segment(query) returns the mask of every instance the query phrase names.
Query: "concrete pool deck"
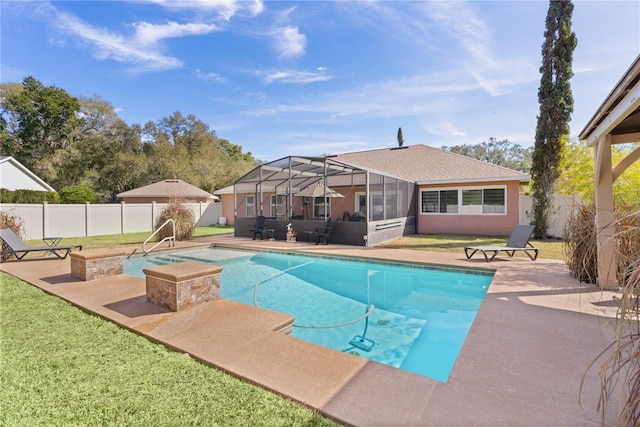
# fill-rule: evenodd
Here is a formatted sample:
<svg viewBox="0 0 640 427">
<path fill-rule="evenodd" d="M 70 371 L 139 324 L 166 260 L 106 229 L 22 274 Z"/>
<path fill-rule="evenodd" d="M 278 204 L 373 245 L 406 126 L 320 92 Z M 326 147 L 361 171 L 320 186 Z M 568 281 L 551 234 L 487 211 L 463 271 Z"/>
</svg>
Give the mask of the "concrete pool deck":
<svg viewBox="0 0 640 427">
<path fill-rule="evenodd" d="M 579 395 L 580 383 L 590 363 L 613 339 L 613 320 L 616 310 L 611 297 L 617 293 L 601 291 L 596 286 L 579 283 L 571 277 L 564 262 L 540 258 L 534 262 L 525 257 L 501 257 L 488 264 L 481 258 L 467 260 L 463 253 L 446 253 L 391 249 L 252 240 L 225 236 L 202 238 L 189 242 L 178 242 L 177 248 L 214 245 L 356 257 L 491 269 L 497 272 L 446 384 L 441 382 L 347 354 L 319 347 L 277 332 L 291 322 L 290 316 L 223 300 L 209 302 L 188 310 L 172 312 L 147 302 L 144 279 L 124 275 L 84 282 L 70 276 L 70 261 L 44 257 L 1 263 L 1 270 L 114 322 L 243 379 L 308 406 L 343 424 L 358 426 L 488 425 L 521 426 L 596 426 L 601 424 L 601 415 L 596 409 L 599 393 L 597 368 L 586 375 L 582 396 Z M 606 422 L 615 425 L 614 408 Z"/>
</svg>

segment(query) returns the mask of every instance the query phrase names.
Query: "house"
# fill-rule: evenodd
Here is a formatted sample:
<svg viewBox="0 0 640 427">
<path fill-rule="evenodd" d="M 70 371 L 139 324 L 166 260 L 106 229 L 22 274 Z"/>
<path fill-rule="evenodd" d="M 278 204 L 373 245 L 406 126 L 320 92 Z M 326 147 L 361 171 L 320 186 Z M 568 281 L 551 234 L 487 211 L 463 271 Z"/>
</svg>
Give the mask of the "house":
<svg viewBox="0 0 640 427">
<path fill-rule="evenodd" d="M 413 233 L 438 233 L 500 235 L 508 236 L 519 221 L 519 197 L 522 187 L 531 177 L 527 174 L 424 145 L 412 145 L 318 157 L 291 156 L 260 165 L 230 186 L 215 192 L 223 200 L 223 212 L 236 226 L 236 235 L 245 235 L 256 215 L 264 215 L 271 221 L 266 226 L 276 230 L 276 238 L 290 221 L 297 230 L 305 230 L 323 223 L 329 216 L 335 220 L 333 243 L 370 245 Z M 321 197 L 304 197 L 312 186 L 319 186 Z"/>
<path fill-rule="evenodd" d="M 49 185 L 11 156 L 2 156 L 0 159 L 0 187 L 11 191 L 20 190 L 29 190 L 55 192 L 55 189 Z"/>
<path fill-rule="evenodd" d="M 161 203 L 167 203 L 176 198 L 184 202 L 202 202 L 211 203 L 220 199 L 218 197 L 188 183 L 182 180 L 176 179 L 168 179 L 127 191 L 117 194 L 117 197 L 126 203 L 148 203 L 152 202 Z"/>
</svg>

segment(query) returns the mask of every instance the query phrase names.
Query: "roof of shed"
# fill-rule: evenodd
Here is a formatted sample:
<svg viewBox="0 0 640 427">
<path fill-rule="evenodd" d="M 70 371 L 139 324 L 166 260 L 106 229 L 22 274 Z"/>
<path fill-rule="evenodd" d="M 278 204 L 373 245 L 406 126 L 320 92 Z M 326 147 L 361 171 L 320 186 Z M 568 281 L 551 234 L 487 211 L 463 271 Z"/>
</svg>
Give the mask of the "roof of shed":
<svg viewBox="0 0 640 427">
<path fill-rule="evenodd" d="M 118 197 L 179 197 L 183 198 L 194 197 L 204 197 L 217 198 L 217 197 L 182 180 L 176 179 L 168 179 L 117 194 Z"/>
</svg>

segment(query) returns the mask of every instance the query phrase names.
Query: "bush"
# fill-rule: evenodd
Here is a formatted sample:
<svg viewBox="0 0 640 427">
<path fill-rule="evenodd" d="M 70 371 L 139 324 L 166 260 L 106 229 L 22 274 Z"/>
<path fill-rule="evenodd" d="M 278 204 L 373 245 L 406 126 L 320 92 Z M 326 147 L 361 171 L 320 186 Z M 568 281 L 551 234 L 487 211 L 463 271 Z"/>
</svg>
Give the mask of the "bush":
<svg viewBox="0 0 640 427">
<path fill-rule="evenodd" d="M 61 203 L 68 204 L 96 203 L 97 198 L 93 190 L 88 187 L 84 186 L 68 186 L 63 188 L 59 191 Z"/>
<path fill-rule="evenodd" d="M 568 218 L 563 231 L 564 239 L 563 251 L 565 260 L 573 277 L 577 279 L 581 282 L 592 283 L 596 283 L 597 273 L 597 251 L 595 229 L 595 207 L 592 205 L 579 205 Z"/>
<path fill-rule="evenodd" d="M 156 222 L 155 227 L 156 230 L 165 223 L 168 219 L 172 219 L 175 221 L 176 233 L 176 240 L 180 241 L 187 240 L 191 240 L 195 223 L 193 212 L 179 200 L 175 199 L 170 201 L 169 205 L 162 211 Z M 159 241 L 167 237 L 171 236 L 173 230 L 171 226 L 167 226 L 159 231 L 157 235 Z"/>
<path fill-rule="evenodd" d="M 23 227 L 23 220 L 18 216 L 14 214 L 7 211 L 0 211 L 0 228 L 4 229 L 7 228 L 12 230 L 17 236 L 21 236 Z M 2 251 L 8 250 L 11 248 L 2 241 Z M 2 256 L 2 260 L 7 259 L 12 256 L 8 254 Z"/>
<path fill-rule="evenodd" d="M 569 217 L 564 229 L 565 242 L 563 248 L 565 260 L 573 277 L 583 282 L 590 283 L 595 283 L 597 278 L 597 238 L 595 226 L 595 205 L 579 205 Z M 640 218 L 637 207 L 621 205 L 615 208 L 615 227 L 617 262 L 617 280 L 621 283 L 625 283 L 632 270 L 631 266 L 636 263 L 640 254 Z"/>
<path fill-rule="evenodd" d="M 43 202 L 54 203 L 59 203 L 59 197 L 58 193 L 54 192 L 30 190 L 16 190 L 0 189 L 0 202 L 4 203 L 27 204 L 42 204 Z"/>
</svg>

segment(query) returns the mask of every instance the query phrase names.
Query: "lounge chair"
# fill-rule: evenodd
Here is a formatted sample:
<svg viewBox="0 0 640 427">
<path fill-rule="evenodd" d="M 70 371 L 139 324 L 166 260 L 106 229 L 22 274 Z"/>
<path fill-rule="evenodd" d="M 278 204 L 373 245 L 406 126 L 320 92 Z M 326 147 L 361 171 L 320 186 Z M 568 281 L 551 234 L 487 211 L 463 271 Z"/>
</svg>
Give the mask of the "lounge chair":
<svg viewBox="0 0 640 427">
<path fill-rule="evenodd" d="M 2 250 L 0 258 L 4 260 L 14 256 L 19 260 L 20 260 L 29 253 L 34 252 L 41 252 L 54 254 L 56 256 L 61 259 L 65 259 L 69 253 L 74 249 L 82 250 L 82 245 L 57 246 L 59 245 L 33 247 L 27 246 L 22 239 L 15 234 L 12 229 L 0 229 L 0 237 L 8 248 L 10 249 Z"/>
<path fill-rule="evenodd" d="M 533 246 L 529 241 L 534 229 L 534 225 L 517 225 L 511 235 L 506 246 L 468 246 L 464 248 L 465 254 L 468 260 L 469 259 L 478 252 L 483 254 L 487 262 L 491 261 L 502 251 L 506 252 L 511 257 L 513 257 L 516 251 L 523 251 L 531 260 L 536 261 L 538 254 L 538 249 Z"/>
<path fill-rule="evenodd" d="M 330 232 L 332 220 L 332 218 L 328 218 L 326 223 L 324 227 L 317 227 L 314 232 L 316 236 L 316 245 L 318 245 L 322 239 L 324 242 L 326 246 L 328 243 L 328 237 Z"/>
<path fill-rule="evenodd" d="M 266 231 L 265 224 L 266 220 L 265 216 L 260 216 L 256 217 L 256 221 L 255 223 L 250 230 L 253 234 L 253 240 L 255 240 L 258 235 L 260 236 L 261 240 L 264 240 L 264 234 Z"/>
</svg>

